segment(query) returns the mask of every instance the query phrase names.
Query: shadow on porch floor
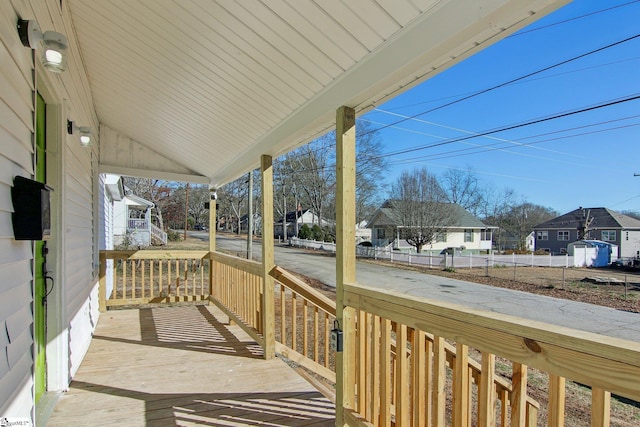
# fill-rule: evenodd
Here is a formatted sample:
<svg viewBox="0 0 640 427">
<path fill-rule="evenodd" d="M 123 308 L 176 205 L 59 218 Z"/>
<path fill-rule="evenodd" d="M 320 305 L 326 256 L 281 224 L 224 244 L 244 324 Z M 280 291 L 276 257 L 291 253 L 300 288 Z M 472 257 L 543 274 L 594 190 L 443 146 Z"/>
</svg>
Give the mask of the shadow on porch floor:
<svg viewBox="0 0 640 427">
<path fill-rule="evenodd" d="M 48 426 L 89 425 L 164 426 L 169 425 L 246 426 L 334 426 L 334 405 L 279 359 L 267 361 L 262 359 L 261 348 L 236 326 L 228 326 L 226 317 L 212 306 L 182 306 L 110 311 L 102 314 L 89 350 L 67 393 L 61 397 L 49 421 Z"/>
</svg>

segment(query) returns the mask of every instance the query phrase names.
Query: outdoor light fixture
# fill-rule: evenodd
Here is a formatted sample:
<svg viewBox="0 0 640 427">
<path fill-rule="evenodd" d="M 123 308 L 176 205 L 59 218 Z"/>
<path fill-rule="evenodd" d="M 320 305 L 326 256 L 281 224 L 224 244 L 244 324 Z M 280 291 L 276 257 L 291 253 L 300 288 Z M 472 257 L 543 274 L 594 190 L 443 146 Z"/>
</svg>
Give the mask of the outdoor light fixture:
<svg viewBox="0 0 640 427">
<path fill-rule="evenodd" d="M 91 140 L 91 130 L 89 127 L 85 127 L 77 126 L 73 121 L 67 120 L 67 133 L 70 135 L 77 133 L 80 135 L 80 142 L 83 147 L 89 147 Z"/>
<path fill-rule="evenodd" d="M 23 45 L 34 50 L 38 48 L 39 43 L 42 43 L 43 50 L 41 59 L 44 67 L 53 72 L 58 73 L 65 71 L 67 57 L 66 52 L 68 45 L 66 36 L 60 33 L 52 31 L 41 32 L 40 28 L 35 20 L 19 20 L 17 26 L 20 39 Z"/>
</svg>

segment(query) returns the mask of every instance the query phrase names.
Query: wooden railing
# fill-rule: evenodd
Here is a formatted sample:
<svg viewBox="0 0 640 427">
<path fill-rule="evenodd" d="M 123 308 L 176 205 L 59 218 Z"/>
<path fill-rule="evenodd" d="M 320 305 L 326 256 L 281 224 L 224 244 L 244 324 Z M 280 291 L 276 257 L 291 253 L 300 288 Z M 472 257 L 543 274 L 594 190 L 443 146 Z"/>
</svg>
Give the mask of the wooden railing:
<svg viewBox="0 0 640 427">
<path fill-rule="evenodd" d="M 333 354 L 329 348 L 329 334 L 335 320 L 336 308 L 335 302 L 282 268 L 277 266 L 270 273 L 276 280 L 275 312 L 276 336 L 276 351 L 289 359 L 334 383 L 336 378 Z"/>
<path fill-rule="evenodd" d="M 528 366 L 549 373 L 549 425 L 564 425 L 565 377 L 592 387 L 592 426 L 605 426 L 609 424 L 609 409 L 611 392 L 635 400 L 640 400 L 640 344 L 574 330 L 407 296 L 358 285 L 345 285 L 344 301 L 348 311 L 352 309 L 356 326 L 355 348 L 347 349 L 344 357 L 351 358 L 355 368 L 344 383 L 355 384 L 351 398 L 355 407 L 344 409 L 344 418 L 351 425 L 414 425 L 495 426 L 498 419 L 500 426 L 535 426 L 537 407 L 527 397 L 527 380 Z M 507 358 L 512 364 L 511 387 L 495 377 L 495 357 Z M 447 356 L 448 341 L 455 341 L 455 359 Z M 471 347 L 480 354 L 481 362 L 470 362 Z M 447 390 L 451 393 L 448 400 L 453 403 L 449 415 L 446 410 Z M 446 385 L 448 373 L 452 381 L 451 388 Z"/>
<path fill-rule="evenodd" d="M 212 262 L 212 289 L 210 301 L 214 303 L 249 334 L 257 342 L 264 347 L 262 316 L 263 294 L 263 282 L 261 264 L 256 262 L 212 251 L 209 255 Z"/>
<path fill-rule="evenodd" d="M 564 425 L 565 378 L 592 387 L 592 426 L 608 426 L 611 393 L 640 401 L 640 344 L 574 330 L 404 295 L 359 285 L 345 285 L 343 299 L 346 309 L 351 311 L 355 334 L 345 338 L 345 356 L 354 368 L 344 382 L 354 404 L 345 408 L 342 418 L 351 425 L 514 426 L 535 426 L 539 405 L 527 395 L 527 375 L 529 366 L 549 374 L 547 413 L 550 425 Z M 227 255 L 205 251 L 102 251 L 101 256 L 101 309 L 114 306 L 155 302 L 208 300 L 216 304 L 263 346 L 264 289 L 261 264 Z M 328 348 L 328 335 L 335 319 L 336 307 L 334 302 L 280 267 L 274 267 L 269 274 L 275 278 L 275 335 L 277 352 L 330 381 L 335 382 L 333 354 Z M 104 293 L 108 259 L 114 280 L 114 291 L 107 300 Z M 507 361 L 511 378 L 500 376 L 496 371 L 496 357 Z"/>
<path fill-rule="evenodd" d="M 144 218 L 129 218 L 127 228 L 131 230 L 148 230 L 149 228 L 149 224 L 150 224 L 148 220 Z"/>
<path fill-rule="evenodd" d="M 100 251 L 100 306 L 103 311 L 107 307 L 153 303 L 206 300 L 210 293 L 209 268 L 208 251 L 170 251 L 132 250 L 130 251 Z M 106 296 L 107 260 L 113 261 L 110 265 L 113 289 L 110 295 Z"/>
<path fill-rule="evenodd" d="M 150 227 L 152 239 L 156 239 L 156 242 L 166 246 L 167 243 L 167 233 L 157 226 L 152 223 L 150 223 Z"/>
<path fill-rule="evenodd" d="M 277 280 L 276 289 L 276 311 L 277 351 L 291 360 L 334 383 L 336 378 L 333 355 L 329 348 L 329 333 L 335 319 L 336 303 L 277 265 L 270 273 Z M 415 365 L 416 376 L 428 380 L 427 372 L 431 372 L 433 359 L 425 356 L 437 343 L 443 354 L 442 363 L 446 364 L 443 369 L 456 366 L 458 349 L 451 344 L 432 335 L 412 329 L 407 330 L 408 340 L 404 347 L 406 352 L 399 358 L 397 341 L 399 324 L 388 321 L 390 327 L 388 336 L 385 340 L 387 347 L 381 347 L 381 318 L 361 311 L 357 323 L 356 345 L 358 350 L 356 353 L 362 362 L 358 364 L 360 371 L 357 382 L 357 397 L 362 396 L 363 407 L 366 411 L 373 412 L 373 407 L 380 409 L 380 401 L 377 396 L 374 402 L 371 386 L 371 368 L 376 367 L 376 371 L 380 370 L 379 359 L 388 360 L 390 378 L 399 366 L 403 366 L 402 359 L 415 360 L 421 365 Z M 494 375 L 483 377 L 481 364 L 465 356 L 467 368 L 474 382 L 479 385 L 483 378 L 491 378 L 494 389 L 500 403 L 499 419 L 501 426 L 508 426 L 508 403 L 512 397 L 512 388 L 510 380 Z M 527 426 L 535 426 L 539 404 L 528 396 L 525 391 L 525 408 L 527 416 Z M 390 414 L 394 414 L 396 404 L 398 400 L 397 387 L 390 387 L 387 405 Z M 425 409 L 416 413 L 415 419 L 428 419 L 426 400 L 419 405 Z M 419 399 L 426 399 L 428 394 L 424 394 Z"/>
</svg>

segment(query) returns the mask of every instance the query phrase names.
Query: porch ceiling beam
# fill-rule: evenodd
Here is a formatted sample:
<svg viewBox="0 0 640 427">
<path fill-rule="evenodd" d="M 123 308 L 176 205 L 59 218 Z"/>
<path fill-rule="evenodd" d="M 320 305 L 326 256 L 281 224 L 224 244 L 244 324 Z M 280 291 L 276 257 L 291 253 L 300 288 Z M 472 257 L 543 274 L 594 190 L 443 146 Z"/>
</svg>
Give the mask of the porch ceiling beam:
<svg viewBox="0 0 640 427">
<path fill-rule="evenodd" d="M 161 170 L 141 169 L 101 164 L 99 167 L 99 173 L 109 173 L 124 176 L 130 176 L 143 178 L 160 179 L 170 181 L 188 182 L 188 183 L 208 185 L 210 180 L 205 176 L 170 172 Z"/>
</svg>

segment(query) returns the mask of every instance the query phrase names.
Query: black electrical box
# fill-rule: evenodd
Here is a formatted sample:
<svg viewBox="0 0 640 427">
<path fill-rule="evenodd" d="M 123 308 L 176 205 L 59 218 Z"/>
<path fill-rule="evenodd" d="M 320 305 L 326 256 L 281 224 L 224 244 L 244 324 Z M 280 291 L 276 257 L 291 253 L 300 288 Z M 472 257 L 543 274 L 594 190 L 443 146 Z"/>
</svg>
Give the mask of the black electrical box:
<svg viewBox="0 0 640 427">
<path fill-rule="evenodd" d="M 52 188 L 42 183 L 26 178 L 17 175 L 14 179 L 14 184 L 11 190 L 11 194 L 14 211 L 12 217 L 14 236 L 16 240 L 46 240 L 50 237 L 51 229 L 50 194 Z"/>
</svg>

